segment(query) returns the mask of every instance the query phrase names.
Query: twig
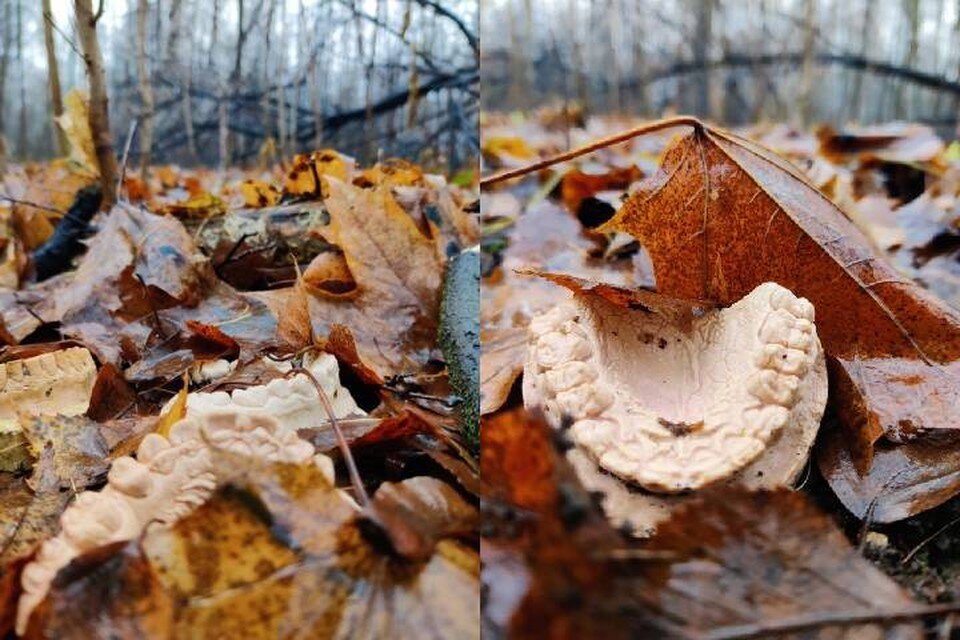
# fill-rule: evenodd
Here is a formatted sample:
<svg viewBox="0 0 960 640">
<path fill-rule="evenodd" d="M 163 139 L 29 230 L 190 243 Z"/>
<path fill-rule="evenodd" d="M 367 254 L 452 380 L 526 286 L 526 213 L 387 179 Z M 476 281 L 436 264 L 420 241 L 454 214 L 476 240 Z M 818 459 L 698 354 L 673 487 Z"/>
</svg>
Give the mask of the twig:
<svg viewBox="0 0 960 640">
<path fill-rule="evenodd" d="M 568 161 L 604 148 L 625 142 L 642 135 L 675 127 L 686 126 L 702 129 L 704 125 L 697 118 L 689 116 L 678 116 L 678 117 L 666 119 L 644 124 L 637 127 L 590 143 L 581 147 L 546 158 L 523 167 L 507 170 L 482 179 L 480 183 L 481 189 L 512 178 L 517 178 L 562 162 Z"/>
<path fill-rule="evenodd" d="M 58 209 L 30 201 L 18 199 L 2 193 L 0 193 L 0 200 L 19 205 L 28 206 L 48 211 L 62 215 L 66 212 L 62 210 Z"/>
<path fill-rule="evenodd" d="M 955 613 L 960 611 L 960 601 L 942 604 L 911 606 L 897 609 L 854 611 L 820 612 L 789 617 L 774 620 L 736 625 L 720 626 L 696 636 L 700 640 L 748 640 L 831 626 L 849 626 L 870 623 L 878 623 L 886 625 L 899 621 L 906 621 L 924 617 Z"/>
<path fill-rule="evenodd" d="M 84 55 L 76 44 L 67 34 L 62 31 L 53 19 L 52 15 L 45 12 L 43 17 L 51 26 L 66 42 L 77 55 L 82 59 Z"/>
<path fill-rule="evenodd" d="M 958 516 L 953 519 L 939 528 L 933 533 L 924 539 L 911 550 L 901 561 L 901 565 L 905 565 L 923 547 L 954 525 L 960 522 L 960 516 Z"/>
<path fill-rule="evenodd" d="M 345 438 L 334 414 L 332 406 L 326 393 L 314 375 L 307 369 L 303 367 L 295 367 L 290 370 L 290 375 L 304 374 L 311 382 L 317 391 L 320 400 L 327 414 L 331 425 L 336 435 L 341 452 L 360 505 L 364 511 L 370 511 L 370 499 L 364 487 L 357 467 Z"/>
<path fill-rule="evenodd" d="M 116 188 L 116 191 L 118 195 L 122 193 L 122 188 L 125 177 L 129 152 L 133 138 L 139 123 L 139 119 L 134 119 L 130 125 L 122 156 L 120 171 Z M 126 198 L 129 202 L 129 193 Z"/>
</svg>

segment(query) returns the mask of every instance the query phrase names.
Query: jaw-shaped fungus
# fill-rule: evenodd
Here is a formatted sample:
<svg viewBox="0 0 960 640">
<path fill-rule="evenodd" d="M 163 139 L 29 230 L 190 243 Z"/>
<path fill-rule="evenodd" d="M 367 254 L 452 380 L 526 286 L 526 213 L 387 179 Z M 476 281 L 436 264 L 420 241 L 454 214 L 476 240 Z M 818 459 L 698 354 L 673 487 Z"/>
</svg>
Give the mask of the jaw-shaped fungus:
<svg viewBox="0 0 960 640">
<path fill-rule="evenodd" d="M 741 473 L 744 484 L 762 486 L 790 483 L 803 467 L 824 410 L 827 384 L 824 357 L 815 330 L 813 305 L 775 283 L 764 283 L 728 309 L 693 314 L 686 323 L 641 305 L 630 310 L 586 289 L 531 323 L 530 344 L 522 382 L 526 406 L 540 406 L 557 428 L 565 415 L 572 419 L 570 437 L 602 469 L 647 490 L 660 493 L 676 493 L 696 489 Z M 764 480 L 757 482 L 752 476 L 754 471 Z"/>
<path fill-rule="evenodd" d="M 33 415 L 80 415 L 87 410 L 97 374 L 96 366 L 89 351 L 81 346 L 61 350 L 0 364 L 0 432 L 20 431 L 19 417 L 21 413 Z"/>
<path fill-rule="evenodd" d="M 207 500 L 230 469 L 218 468 L 215 453 L 220 451 L 265 461 L 304 464 L 312 460 L 333 484 L 335 467 L 331 458 L 315 452 L 314 446 L 298 437 L 297 429 L 307 426 L 319 426 L 329 421 L 314 386 L 303 374 L 232 392 L 188 394 L 186 417 L 172 426 L 168 437 L 152 432 L 141 441 L 135 456 L 117 457 L 108 473 L 107 484 L 101 491 L 83 491 L 60 517 L 61 532 L 41 545 L 34 559 L 24 568 L 21 579 L 22 593 L 18 604 L 16 630 L 21 636 L 26 630 L 31 613 L 43 599 L 58 571 L 79 555 L 106 544 L 137 538 L 150 522 L 168 526 Z M 340 385 L 337 363 L 333 356 L 322 354 L 305 365 L 329 396 L 335 418 L 361 413 L 348 390 Z"/>
</svg>

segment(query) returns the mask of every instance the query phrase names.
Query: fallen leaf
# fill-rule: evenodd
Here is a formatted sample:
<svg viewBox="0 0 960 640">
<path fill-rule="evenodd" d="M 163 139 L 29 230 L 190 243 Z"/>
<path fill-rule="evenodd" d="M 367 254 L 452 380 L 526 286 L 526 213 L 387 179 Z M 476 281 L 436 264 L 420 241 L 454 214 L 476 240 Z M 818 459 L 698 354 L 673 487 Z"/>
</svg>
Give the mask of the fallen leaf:
<svg viewBox="0 0 960 640">
<path fill-rule="evenodd" d="M 501 137 L 497 136 L 488 138 L 483 142 L 482 151 L 486 156 L 499 161 L 514 162 L 518 160 L 525 160 L 533 158 L 537 155 L 522 138 L 514 137 Z"/>
<path fill-rule="evenodd" d="M 482 418 L 481 475 L 484 486 L 483 503 L 484 531 L 481 546 L 485 600 L 483 610 L 485 635 L 490 637 L 571 639 L 592 637 L 625 638 L 640 631 L 642 620 L 633 616 L 637 607 L 617 608 L 623 603 L 612 580 L 611 567 L 595 554 L 622 546 L 619 537 L 597 510 L 554 445 L 554 433 L 543 420 L 517 409 Z"/>
<path fill-rule="evenodd" d="M 31 619 L 31 634 L 62 630 L 63 609 L 70 600 L 90 603 L 82 607 L 83 619 L 68 618 L 77 637 L 150 633 L 176 636 L 232 637 L 479 638 L 479 566 L 476 552 L 447 538 L 439 542 L 434 553 L 424 561 L 407 561 L 390 554 L 369 537 L 354 507 L 331 487 L 316 466 L 276 465 L 247 472 L 170 528 L 150 528 L 141 541 L 117 546 L 83 557 L 61 573 L 47 598 Z"/>
<path fill-rule="evenodd" d="M 167 411 L 160 415 L 159 419 L 156 425 L 156 431 L 160 436 L 168 437 L 171 427 L 186 416 L 187 400 L 189 387 L 185 380 L 183 385 L 170 406 Z"/>
<path fill-rule="evenodd" d="M 421 186 L 424 181 L 423 171 L 411 162 L 393 157 L 362 171 L 353 181 L 355 185 L 366 188 L 385 185 L 390 187 Z"/>
<path fill-rule="evenodd" d="M 580 169 L 572 169 L 564 174 L 561 183 L 561 197 L 569 212 L 578 213 L 582 200 L 593 196 L 602 191 L 613 190 L 624 191 L 634 182 L 643 178 L 642 172 L 633 164 L 628 167 L 611 169 L 594 173 L 588 173 Z"/>
<path fill-rule="evenodd" d="M 463 499 L 452 487 L 438 479 L 426 476 L 418 476 L 395 483 L 383 483 L 374 495 L 371 507 L 377 516 L 378 523 L 388 531 L 393 549 L 401 556 L 409 560 L 428 561 L 435 551 L 436 544 L 445 538 L 463 536 L 476 532 L 480 524 L 480 515 L 478 510 Z"/>
<path fill-rule="evenodd" d="M 209 193 L 203 192 L 197 195 L 193 195 L 185 201 L 169 204 L 162 208 L 162 212 L 179 218 L 197 218 L 206 219 L 226 213 L 226 205 L 221 199 Z"/>
<path fill-rule="evenodd" d="M 281 193 L 275 187 L 267 183 L 256 180 L 245 180 L 240 185 L 240 190 L 244 201 L 244 205 L 248 207 L 261 208 L 275 205 L 280 201 Z"/>
<path fill-rule="evenodd" d="M 308 303 L 314 335 L 325 338 L 335 324 L 350 328 L 361 360 L 381 378 L 415 369 L 429 358 L 435 340 L 442 264 L 432 243 L 397 204 L 386 187 L 365 190 L 330 179 L 330 193 L 326 201 L 331 217 L 330 226 L 322 231 L 342 249 L 348 268 L 356 283 L 356 294 L 345 298 L 314 289 Z"/>
<path fill-rule="evenodd" d="M 77 559 L 62 572 L 60 578 L 54 582 L 48 596 L 33 613 L 25 637 L 74 639 L 101 638 L 158 638 L 171 636 L 173 602 L 170 595 L 162 589 L 157 574 L 137 542 L 121 542 L 99 548 Z"/>
<path fill-rule="evenodd" d="M 291 168 L 284 182 L 284 193 L 293 196 L 313 196 L 326 198 L 329 193 L 329 177 L 341 181 L 349 181 L 354 170 L 353 161 L 330 149 L 325 149 L 309 154 L 299 154 L 294 157 Z"/>
<path fill-rule="evenodd" d="M 101 422 L 118 417 L 136 406 L 137 396 L 135 392 L 125 380 L 121 371 L 113 363 L 108 362 L 99 368 L 91 395 L 90 402 L 86 415 L 93 420 Z"/>
<path fill-rule="evenodd" d="M 49 464 L 49 470 L 35 468 L 30 481 L 30 486 L 39 492 L 48 488 L 42 484 L 56 482 L 56 488 L 78 491 L 103 480 L 109 468 L 108 456 L 109 448 L 100 430 L 100 424 L 85 416 L 39 416 L 23 422 L 23 430 L 26 440 L 39 459 L 35 466 L 42 467 Z"/>
<path fill-rule="evenodd" d="M 785 489 L 769 492 L 750 493 L 744 490 L 728 489 L 702 498 L 681 508 L 643 549 L 670 559 L 664 561 L 641 562 L 634 569 L 642 587 L 632 591 L 649 609 L 649 625 L 687 637 L 721 632 L 725 629 L 754 630 L 754 637 L 774 637 L 777 626 L 802 616 L 815 622 L 787 637 L 820 638 L 922 638 L 921 624 L 908 622 L 882 627 L 875 625 L 831 625 L 830 614 L 889 612 L 910 607 L 912 600 L 901 587 L 862 557 L 826 515 L 818 510 L 804 495 Z"/>
<path fill-rule="evenodd" d="M 99 169 L 94 142 L 89 123 L 89 95 L 81 89 L 71 89 L 63 99 L 64 105 L 63 113 L 55 119 L 58 126 L 63 130 L 69 146 L 70 160 L 78 165 L 82 171 L 92 177 L 99 177 Z"/>
</svg>

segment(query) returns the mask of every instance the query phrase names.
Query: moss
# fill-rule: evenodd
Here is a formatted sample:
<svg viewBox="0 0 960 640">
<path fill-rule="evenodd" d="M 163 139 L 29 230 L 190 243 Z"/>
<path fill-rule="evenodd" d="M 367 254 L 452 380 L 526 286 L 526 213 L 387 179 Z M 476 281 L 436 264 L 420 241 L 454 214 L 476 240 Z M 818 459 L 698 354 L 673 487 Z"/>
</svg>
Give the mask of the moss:
<svg viewBox="0 0 960 640">
<path fill-rule="evenodd" d="M 440 313 L 440 325 L 438 339 L 445 358 L 452 389 L 463 400 L 458 408 L 458 417 L 461 430 L 471 450 L 476 453 L 479 449 L 479 362 L 480 340 L 479 322 L 480 306 L 480 253 L 478 247 L 473 247 L 450 259 L 445 273 Z"/>
</svg>

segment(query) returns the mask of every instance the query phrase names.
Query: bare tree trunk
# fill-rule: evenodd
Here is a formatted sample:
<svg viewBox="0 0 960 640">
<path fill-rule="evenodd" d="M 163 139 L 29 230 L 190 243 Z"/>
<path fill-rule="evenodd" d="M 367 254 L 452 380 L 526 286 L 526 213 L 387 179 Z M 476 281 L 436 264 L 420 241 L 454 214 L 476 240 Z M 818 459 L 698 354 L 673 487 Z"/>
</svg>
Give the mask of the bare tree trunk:
<svg viewBox="0 0 960 640">
<path fill-rule="evenodd" d="M 872 29 L 873 21 L 873 12 L 875 4 L 874 0 L 865 0 L 861 27 L 859 55 L 865 56 Z M 864 111 L 862 102 L 863 96 L 863 89 L 864 71 L 856 72 L 854 80 L 853 94 L 850 102 L 854 111 L 854 117 L 858 120 L 862 120 Z"/>
<path fill-rule="evenodd" d="M 96 26 L 99 15 L 94 14 L 91 0 L 74 0 L 78 38 L 82 49 L 89 82 L 90 94 L 89 123 L 94 142 L 100 173 L 100 178 L 104 201 L 107 206 L 112 205 L 116 199 L 117 164 L 114 153 L 109 123 L 108 98 L 106 88 L 103 60 L 97 37 Z"/>
<path fill-rule="evenodd" d="M 816 0 L 804 0 L 804 19 L 802 81 L 799 109 L 800 124 L 805 128 L 809 125 L 811 121 L 813 102 L 813 85 L 816 27 L 815 21 L 816 13 Z"/>
<path fill-rule="evenodd" d="M 709 52 L 712 30 L 713 0 L 700 0 L 696 5 L 696 31 L 692 46 L 694 60 L 700 63 L 705 63 Z M 695 84 L 695 99 L 694 110 L 697 115 L 704 117 L 710 117 L 710 71 L 704 66 L 703 70 L 699 72 L 694 80 Z"/>
<path fill-rule="evenodd" d="M 920 25 L 919 6 L 919 0 L 903 0 L 903 10 L 906 16 L 909 27 L 909 38 L 906 58 L 903 65 L 909 68 L 915 68 L 919 49 L 919 29 Z M 905 94 L 908 90 L 903 83 L 898 83 L 894 96 L 894 118 L 903 118 L 907 116 L 905 109 Z"/>
<path fill-rule="evenodd" d="M 140 134 L 140 168 L 141 178 L 146 181 L 148 176 L 153 133 L 154 95 L 147 60 L 147 21 L 149 6 L 148 0 L 138 0 L 137 13 L 137 68 L 139 83 L 139 88 L 142 104 Z"/>
<path fill-rule="evenodd" d="M 2 28 L 2 34 L 0 34 L 0 69 L 0 178 L 6 172 L 7 160 L 7 155 L 6 142 L 4 134 L 4 105 L 10 46 L 11 39 L 10 28 L 11 22 L 10 5 L 7 1 L 3 3 Z"/>
<path fill-rule="evenodd" d="M 169 68 L 179 63 L 178 57 L 181 26 L 181 12 L 182 4 L 181 0 L 171 0 L 170 8 L 168 14 L 168 26 L 169 30 L 167 42 L 166 57 L 166 66 Z"/>
<path fill-rule="evenodd" d="M 17 9 L 17 52 L 19 87 L 19 111 L 18 154 L 23 159 L 28 158 L 27 139 L 27 112 L 25 66 L 24 58 L 23 37 L 23 29 L 22 0 L 18 0 L 16 5 Z"/>
<path fill-rule="evenodd" d="M 63 106 L 58 64 L 53 34 L 51 4 L 51 0 L 43 0 L 42 7 L 44 26 L 44 35 L 52 113 L 55 119 L 63 113 Z M 63 131 L 54 121 L 52 125 L 57 154 L 64 156 L 67 152 L 67 141 Z"/>
<path fill-rule="evenodd" d="M 227 105 L 226 90 L 222 84 L 218 101 L 219 163 L 220 170 L 228 167 L 230 162 L 229 151 L 229 131 Z"/>
</svg>

